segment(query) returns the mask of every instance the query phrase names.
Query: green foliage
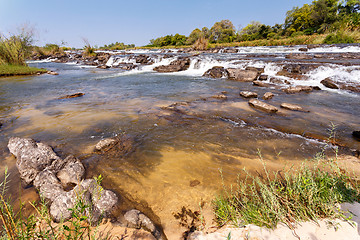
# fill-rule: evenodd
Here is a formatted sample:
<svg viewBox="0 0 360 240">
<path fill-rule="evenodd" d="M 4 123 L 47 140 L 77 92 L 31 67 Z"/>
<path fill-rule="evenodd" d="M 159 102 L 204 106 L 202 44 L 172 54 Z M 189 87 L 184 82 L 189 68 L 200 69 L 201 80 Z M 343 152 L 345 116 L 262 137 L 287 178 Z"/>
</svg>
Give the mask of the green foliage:
<svg viewBox="0 0 360 240">
<path fill-rule="evenodd" d="M 116 42 L 117 43 L 113 43 L 106 45 L 105 44 L 102 48 L 101 46 L 100 49 L 113 50 L 123 50 L 133 48 L 135 47 L 135 44 L 127 44 Z"/>
<path fill-rule="evenodd" d="M 193 49 L 195 50 L 202 51 L 207 50 L 209 47 L 209 41 L 203 37 L 200 37 L 193 45 Z"/>
<path fill-rule="evenodd" d="M 347 220 L 344 214 L 341 210 L 335 208 L 338 203 L 360 201 L 360 191 L 359 184 L 355 182 L 338 167 L 334 161 L 322 159 L 318 159 L 312 167 L 303 164 L 298 170 L 294 169 L 284 170 L 284 173 L 278 172 L 269 173 L 264 163 L 264 176 L 254 176 L 244 170 L 245 178 L 238 181 L 236 190 L 231 189 L 229 192 L 225 186 L 225 193 L 214 200 L 214 208 L 217 222 L 220 225 L 231 223 L 237 226 L 252 224 L 274 228 L 280 222 L 285 223 L 291 228 L 295 222 L 312 220 L 316 221 L 321 218 L 329 218 L 333 219 L 337 218 Z"/>
<path fill-rule="evenodd" d="M 25 75 L 32 75 L 38 73 L 43 73 L 47 72 L 47 70 L 30 67 L 21 65 L 13 65 L 4 64 L 0 65 L 0 77 L 2 76 L 6 76 Z"/>
<path fill-rule="evenodd" d="M 336 33 L 332 33 L 327 36 L 324 40 L 323 43 L 327 44 L 331 44 L 348 43 L 353 43 L 355 42 L 354 38 L 348 35 L 343 31 L 339 31 Z"/>
<path fill-rule="evenodd" d="M 147 46 L 155 47 L 174 46 L 181 46 L 186 44 L 187 38 L 185 35 L 175 34 L 174 36 L 172 35 L 166 35 L 166 36 L 155 39 L 150 40 L 150 45 Z"/>
<path fill-rule="evenodd" d="M 0 64 L 6 64 L 21 65 L 26 66 L 25 59 L 30 56 L 31 52 L 31 45 L 33 41 L 33 34 L 32 30 L 26 27 L 23 27 L 18 34 L 10 34 L 10 36 L 7 36 L 0 34 Z"/>
<path fill-rule="evenodd" d="M 209 37 L 210 42 L 224 43 L 231 42 L 235 39 L 235 28 L 231 21 L 229 20 L 221 20 L 220 22 L 216 22 L 212 27 L 210 30 L 210 39 Z"/>
</svg>

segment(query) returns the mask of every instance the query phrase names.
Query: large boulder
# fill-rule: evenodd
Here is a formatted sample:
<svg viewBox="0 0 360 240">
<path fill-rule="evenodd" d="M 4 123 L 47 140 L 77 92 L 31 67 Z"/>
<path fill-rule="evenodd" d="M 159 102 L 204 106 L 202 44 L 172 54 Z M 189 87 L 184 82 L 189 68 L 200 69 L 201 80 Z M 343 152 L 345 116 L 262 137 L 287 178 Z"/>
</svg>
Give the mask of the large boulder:
<svg viewBox="0 0 360 240">
<path fill-rule="evenodd" d="M 257 99 L 252 99 L 248 101 L 249 105 L 257 109 L 267 112 L 271 113 L 275 113 L 279 110 L 276 107 L 269 104 L 263 102 Z"/>
<path fill-rule="evenodd" d="M 246 82 L 250 82 L 256 80 L 258 76 L 258 71 L 254 70 L 246 70 L 235 68 L 229 68 L 227 69 L 228 75 L 228 79 L 238 81 Z"/>
<path fill-rule="evenodd" d="M 83 165 L 78 159 L 71 155 L 64 160 L 66 163 L 62 169 L 57 173 L 57 177 L 58 177 L 63 185 L 66 186 L 70 184 L 78 184 L 83 178 L 85 174 L 85 169 Z"/>
<path fill-rule="evenodd" d="M 290 94 L 292 94 L 302 92 L 309 92 L 313 91 L 313 87 L 309 86 L 293 86 L 283 89 L 284 92 Z"/>
<path fill-rule="evenodd" d="M 184 71 L 188 69 L 190 65 L 190 58 L 187 57 L 183 57 L 173 61 L 168 65 L 162 65 L 154 68 L 153 70 L 159 72 L 165 73 L 170 72 L 175 72 Z"/>
<path fill-rule="evenodd" d="M 206 71 L 203 75 L 205 77 L 214 78 L 218 78 L 227 77 L 227 72 L 225 68 L 220 66 L 216 66 Z"/>
<path fill-rule="evenodd" d="M 20 174 L 21 178 L 26 185 L 30 185 L 36 177 L 39 172 L 50 166 L 54 162 L 62 162 L 61 158 L 58 157 L 51 147 L 47 145 L 42 143 L 38 143 L 32 139 L 28 138 L 24 138 L 12 137 L 9 141 L 8 146 L 9 150 L 17 159 L 16 165 Z"/>
</svg>

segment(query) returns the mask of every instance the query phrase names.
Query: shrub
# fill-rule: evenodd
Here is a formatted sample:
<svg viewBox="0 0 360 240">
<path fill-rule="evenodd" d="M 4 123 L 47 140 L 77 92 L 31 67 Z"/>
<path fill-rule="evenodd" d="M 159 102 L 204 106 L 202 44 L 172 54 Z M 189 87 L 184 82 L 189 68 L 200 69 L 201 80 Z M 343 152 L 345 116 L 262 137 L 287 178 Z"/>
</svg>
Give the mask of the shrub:
<svg viewBox="0 0 360 240">
<path fill-rule="evenodd" d="M 193 49 L 196 50 L 200 51 L 207 50 L 209 46 L 207 45 L 209 45 L 209 41 L 203 37 L 200 37 L 193 45 Z"/>
<path fill-rule="evenodd" d="M 323 43 L 328 44 L 348 43 L 353 43 L 355 42 L 354 38 L 349 35 L 345 34 L 347 33 L 343 31 L 337 31 L 339 32 L 329 34 L 324 40 Z"/>
</svg>

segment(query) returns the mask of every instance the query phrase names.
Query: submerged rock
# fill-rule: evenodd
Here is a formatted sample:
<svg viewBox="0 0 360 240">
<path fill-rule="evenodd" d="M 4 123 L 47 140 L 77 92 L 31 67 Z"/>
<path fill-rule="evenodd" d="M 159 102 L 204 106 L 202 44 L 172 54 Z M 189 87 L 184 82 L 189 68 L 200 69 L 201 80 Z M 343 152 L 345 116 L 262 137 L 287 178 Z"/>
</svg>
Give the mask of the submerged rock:
<svg viewBox="0 0 360 240">
<path fill-rule="evenodd" d="M 309 59 L 313 59 L 314 57 L 313 55 L 301 53 L 291 53 L 287 55 L 286 54 L 285 58 L 292 59 L 302 60 Z"/>
<path fill-rule="evenodd" d="M 234 68 L 229 68 L 228 70 L 227 68 L 228 75 L 228 79 L 238 81 L 246 82 L 250 82 L 256 80 L 258 75 L 258 71 L 252 70 L 246 70 Z"/>
<path fill-rule="evenodd" d="M 267 92 L 263 95 L 263 99 L 265 100 L 269 100 L 273 98 L 274 96 L 275 95 L 271 92 Z"/>
<path fill-rule="evenodd" d="M 291 87 L 290 87 L 283 89 L 284 92 L 290 94 L 292 94 L 302 92 L 310 92 L 314 89 L 312 87 L 308 86 L 293 86 Z"/>
<path fill-rule="evenodd" d="M 59 75 L 57 72 L 53 71 L 48 71 L 47 74 L 52 75 Z"/>
<path fill-rule="evenodd" d="M 218 78 L 227 77 L 227 72 L 225 68 L 220 66 L 216 66 L 206 71 L 203 75 L 205 77 L 214 78 Z"/>
<path fill-rule="evenodd" d="M 174 61 L 173 61 L 168 65 L 162 65 L 154 68 L 153 70 L 159 72 L 165 73 L 170 72 L 176 72 L 183 71 L 188 69 L 190 65 L 190 58 L 186 57 L 184 58 L 180 58 Z"/>
<path fill-rule="evenodd" d="M 299 111 L 308 112 L 306 111 L 300 106 L 293 104 L 287 103 L 283 103 L 279 106 L 282 108 L 294 111 Z"/>
<path fill-rule="evenodd" d="M 244 97 L 245 98 L 257 98 L 258 96 L 258 94 L 254 92 L 246 91 L 242 91 L 241 93 L 240 91 L 240 96 Z"/>
<path fill-rule="evenodd" d="M 76 94 L 66 95 L 59 98 L 57 99 L 65 99 L 76 98 L 81 97 L 85 95 L 84 93 L 74 93 Z"/>
<path fill-rule="evenodd" d="M 129 135 L 123 134 L 113 138 L 104 139 L 100 141 L 96 144 L 95 149 L 103 153 L 117 154 L 124 155 L 134 151 L 135 149 L 135 139 Z"/>
<path fill-rule="evenodd" d="M 334 82 L 334 81 L 329 78 L 325 78 L 325 79 L 321 81 L 321 85 L 322 83 L 325 87 L 333 89 L 339 89 L 339 88 Z"/>
<path fill-rule="evenodd" d="M 134 209 L 127 211 L 124 215 L 124 217 L 128 224 L 128 227 L 140 229 L 141 228 L 154 234 L 154 236 L 157 230 L 153 222 L 144 214 L 138 210 Z"/>
<path fill-rule="evenodd" d="M 217 94 L 219 95 L 215 95 L 210 98 L 213 98 L 223 100 L 227 100 L 228 97 L 224 94 Z"/>
<path fill-rule="evenodd" d="M 276 107 L 269 104 L 268 104 L 256 99 L 252 99 L 248 101 L 249 105 L 255 108 L 266 112 L 273 113 L 277 112 L 279 110 Z"/>
<path fill-rule="evenodd" d="M 26 185 L 30 185 L 39 173 L 47 167 L 51 165 L 54 161 L 58 162 L 62 162 L 61 158 L 58 157 L 51 147 L 45 144 L 36 142 L 32 139 L 28 138 L 23 138 L 13 137 L 9 139 L 8 147 L 10 151 L 17 159 L 16 165 L 20 174 L 21 179 L 23 180 Z"/>
</svg>

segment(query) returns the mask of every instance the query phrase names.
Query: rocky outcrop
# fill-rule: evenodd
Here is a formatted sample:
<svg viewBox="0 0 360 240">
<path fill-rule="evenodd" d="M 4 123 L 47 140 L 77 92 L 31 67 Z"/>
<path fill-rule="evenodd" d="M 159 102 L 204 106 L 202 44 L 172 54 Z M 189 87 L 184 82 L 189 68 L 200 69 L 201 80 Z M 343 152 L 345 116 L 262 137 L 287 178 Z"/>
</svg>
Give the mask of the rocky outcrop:
<svg viewBox="0 0 360 240">
<path fill-rule="evenodd" d="M 47 167 L 51 166 L 52 162 L 61 162 L 61 160 L 56 154 L 51 147 L 45 144 L 36 142 L 32 139 L 28 138 L 23 138 L 13 137 L 9 139 L 8 147 L 10 151 L 17 159 L 16 165 L 19 171 L 21 178 L 26 185 L 31 185 L 34 180 L 39 173 Z"/>
<path fill-rule="evenodd" d="M 85 95 L 84 93 L 74 93 L 76 94 L 67 95 L 63 96 L 57 99 L 60 99 L 58 100 L 65 99 L 76 98 L 81 97 Z"/>
<path fill-rule="evenodd" d="M 180 58 L 174 61 L 173 61 L 168 65 L 162 65 L 154 68 L 153 70 L 159 72 L 165 73 L 170 72 L 175 72 L 184 71 L 188 69 L 190 65 L 190 58 L 186 57 L 184 58 Z"/>
<path fill-rule="evenodd" d="M 274 96 L 274 94 L 270 92 L 266 92 L 263 96 L 264 101 L 265 100 L 269 100 L 273 98 Z"/>
<path fill-rule="evenodd" d="M 269 104 L 268 104 L 256 99 L 252 99 L 248 101 L 249 105 L 257 109 L 270 113 L 275 113 L 279 110 L 276 107 Z"/>
<path fill-rule="evenodd" d="M 293 86 L 283 89 L 284 92 L 290 94 L 298 93 L 303 92 L 309 92 L 313 91 L 313 88 L 309 86 Z"/>
<path fill-rule="evenodd" d="M 80 201 L 85 205 L 88 206 L 87 213 L 91 218 L 91 222 L 97 222 L 103 216 L 108 216 L 116 205 L 119 199 L 113 191 L 103 189 L 94 179 L 83 180 L 85 169 L 81 162 L 73 156 L 69 156 L 63 160 L 57 156 L 50 146 L 36 142 L 32 139 L 14 137 L 9 140 L 8 147 L 10 151 L 17 159 L 17 167 L 23 181 L 28 185 L 33 184 L 39 192 L 39 194 L 51 203 L 50 209 L 50 213 L 54 221 L 58 222 L 62 220 L 67 221 L 71 216 L 71 209 L 75 207 L 76 203 Z M 71 191 L 65 191 L 63 187 L 70 184 L 77 185 Z"/>
<path fill-rule="evenodd" d="M 141 54 L 142 55 L 134 56 L 134 58 L 136 62 L 136 63 L 140 64 L 144 64 L 144 65 L 148 64 L 152 64 L 153 62 L 149 56 Z"/>
<path fill-rule="evenodd" d="M 228 79 L 237 81 L 246 82 L 250 82 L 256 80 L 258 76 L 258 71 L 254 70 L 246 70 L 234 68 L 229 68 L 227 69 L 228 75 Z"/>
<path fill-rule="evenodd" d="M 299 111 L 306 112 L 302 107 L 294 104 L 287 103 L 283 103 L 279 106 L 282 108 L 289 110 L 295 111 Z"/>
<path fill-rule="evenodd" d="M 329 78 L 327 78 L 323 80 L 322 79 L 321 84 L 322 84 L 326 87 L 329 88 L 334 89 L 338 89 L 340 88 L 336 85 L 338 84 L 333 83 L 335 82 Z"/>
<path fill-rule="evenodd" d="M 218 66 L 216 66 L 206 71 L 203 75 L 205 77 L 214 78 L 218 78 L 227 77 L 227 72 L 224 67 Z"/>
<path fill-rule="evenodd" d="M 285 58 L 290 59 L 302 60 L 313 59 L 314 57 L 313 55 L 301 53 L 291 53 L 287 55 L 286 54 Z"/>
<path fill-rule="evenodd" d="M 258 96 L 258 94 L 254 92 L 246 91 L 241 91 L 240 93 L 240 97 L 241 96 L 245 98 L 257 98 Z"/>
<path fill-rule="evenodd" d="M 308 78 L 303 74 L 305 74 L 312 70 L 316 69 L 319 65 L 311 64 L 287 64 L 283 66 L 282 70 L 277 73 L 276 75 L 281 76 L 285 76 L 291 78 L 300 80 L 303 79 Z"/>
</svg>

